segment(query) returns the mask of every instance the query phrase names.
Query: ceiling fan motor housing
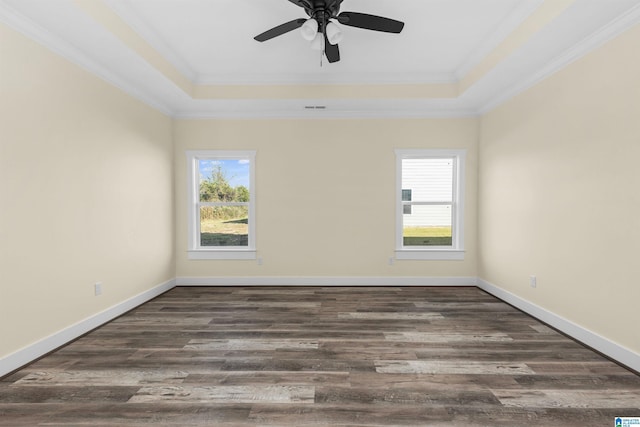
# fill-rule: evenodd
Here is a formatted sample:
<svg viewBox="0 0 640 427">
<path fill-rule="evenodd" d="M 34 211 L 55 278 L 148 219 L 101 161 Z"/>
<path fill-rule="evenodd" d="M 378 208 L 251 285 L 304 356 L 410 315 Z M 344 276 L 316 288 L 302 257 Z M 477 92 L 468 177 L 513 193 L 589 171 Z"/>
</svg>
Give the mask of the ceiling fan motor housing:
<svg viewBox="0 0 640 427">
<path fill-rule="evenodd" d="M 302 0 L 307 15 L 320 21 L 324 20 L 326 23 L 330 18 L 334 18 L 339 14 L 340 6 L 343 0 Z"/>
<path fill-rule="evenodd" d="M 315 19 L 319 25 L 319 32 L 324 33 L 326 26 L 332 18 L 337 18 L 338 14 L 340 10 L 340 6 L 343 0 L 300 0 L 300 2 L 303 6 L 304 10 L 311 19 Z"/>
</svg>

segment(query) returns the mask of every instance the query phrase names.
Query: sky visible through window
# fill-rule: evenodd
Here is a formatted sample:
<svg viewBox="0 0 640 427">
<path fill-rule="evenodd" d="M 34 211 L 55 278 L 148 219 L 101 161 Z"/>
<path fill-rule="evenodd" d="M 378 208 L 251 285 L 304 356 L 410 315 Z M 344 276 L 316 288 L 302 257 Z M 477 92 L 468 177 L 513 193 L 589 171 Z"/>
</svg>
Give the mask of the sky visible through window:
<svg viewBox="0 0 640 427">
<path fill-rule="evenodd" d="M 205 180 L 210 178 L 213 170 L 219 166 L 221 166 L 226 179 L 232 187 L 243 186 L 249 189 L 250 173 L 250 160 L 246 159 L 228 159 L 222 160 L 218 159 L 216 160 L 199 160 L 200 181 Z"/>
</svg>

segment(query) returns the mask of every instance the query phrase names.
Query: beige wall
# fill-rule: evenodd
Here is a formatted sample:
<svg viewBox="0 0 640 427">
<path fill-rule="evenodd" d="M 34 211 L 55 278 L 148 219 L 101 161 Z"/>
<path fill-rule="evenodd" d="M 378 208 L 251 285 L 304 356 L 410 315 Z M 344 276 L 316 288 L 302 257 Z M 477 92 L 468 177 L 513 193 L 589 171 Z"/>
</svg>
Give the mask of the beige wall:
<svg viewBox="0 0 640 427">
<path fill-rule="evenodd" d="M 640 354 L 640 335 L 638 328 L 640 229 L 640 173 L 638 167 L 640 156 L 640 60 L 636 53 L 640 44 L 640 27 L 636 27 L 483 117 L 481 124 L 479 214 L 479 276 L 490 282 Z M 538 288 L 529 287 L 530 274 L 538 275 Z"/>
<path fill-rule="evenodd" d="M 0 358 L 174 277 L 173 157 L 171 135 L 171 120 L 14 31 L 0 24 L 0 241 Z M 94 297 L 93 283 L 103 281 L 104 295 Z"/>
<path fill-rule="evenodd" d="M 640 341 L 636 328 L 637 314 L 640 238 L 637 160 L 640 156 L 640 62 L 632 54 L 640 44 L 640 28 L 635 28 L 480 119 L 296 120 L 179 120 L 173 121 L 2 25 L 0 30 L 0 358 L 174 277 L 302 276 L 411 277 L 479 277 L 639 353 Z M 395 148 L 467 148 L 465 261 L 401 261 L 387 265 L 394 252 Z M 252 261 L 188 261 L 186 255 L 186 149 L 257 150 L 257 248 L 264 265 Z M 104 295 L 95 298 L 92 284 L 103 281 Z M 538 275 L 538 287 L 532 290 L 527 283 L 530 274 Z"/>
<path fill-rule="evenodd" d="M 477 119 L 421 120 L 390 120 L 180 120 L 175 123 L 177 277 L 271 276 L 353 276 L 362 277 L 381 276 L 476 277 L 476 225 Z M 390 267 L 387 260 L 394 256 L 395 240 L 395 153 L 395 148 L 464 148 L 468 150 L 465 244 L 467 251 L 465 261 L 398 261 Z M 257 150 L 256 167 L 257 250 L 264 263 L 261 267 L 254 261 L 188 261 L 186 254 L 187 244 L 186 149 Z"/>
</svg>

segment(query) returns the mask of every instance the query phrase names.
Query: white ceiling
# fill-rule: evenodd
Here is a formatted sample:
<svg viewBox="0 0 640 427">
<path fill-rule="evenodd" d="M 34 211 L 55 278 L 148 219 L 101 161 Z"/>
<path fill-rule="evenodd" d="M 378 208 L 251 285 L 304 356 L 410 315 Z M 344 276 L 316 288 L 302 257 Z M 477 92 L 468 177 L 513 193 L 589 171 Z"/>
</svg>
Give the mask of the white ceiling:
<svg viewBox="0 0 640 427">
<path fill-rule="evenodd" d="M 323 60 L 296 31 L 260 44 L 252 37 L 282 23 L 305 16 L 304 11 L 286 0 L 0 0 L 0 20 L 167 114 L 178 117 L 247 117 L 450 116 L 473 115 L 487 110 L 542 79 L 640 21 L 640 0 L 344 0 L 341 10 L 376 14 L 406 22 L 402 34 L 387 34 L 343 26 L 344 40 L 340 43 L 341 61 L 332 65 Z M 230 86 L 225 95 L 197 95 L 198 89 L 213 85 Z M 352 88 L 372 84 L 380 94 L 363 95 Z M 149 48 L 145 51 L 133 37 L 123 37 L 125 26 Z M 300 94 L 291 96 L 292 90 L 277 91 L 273 85 L 295 86 Z M 257 91 L 270 87 L 268 94 L 251 98 L 252 87 Z M 306 105 L 326 105 L 325 110 L 305 110 Z M 417 85 L 413 94 L 401 89 L 402 85 Z M 242 90 L 230 90 L 239 85 L 251 86 Z M 345 91 L 328 90 L 337 85 Z M 440 84 L 444 91 L 431 91 Z M 181 81 L 196 89 L 189 91 Z"/>
<path fill-rule="evenodd" d="M 320 57 L 298 33 L 294 31 L 261 44 L 251 38 L 275 26 L 294 19 L 306 17 L 302 9 L 285 0 L 198 0 L 176 1 L 141 0 L 107 0 L 108 4 L 130 25 L 138 31 L 159 50 L 171 54 L 175 63 L 198 83 L 219 84 L 293 83 L 325 83 L 327 78 L 338 83 L 365 81 L 375 83 L 398 80 L 405 82 L 408 74 L 414 82 L 450 81 L 454 79 L 454 73 L 463 66 L 483 43 L 494 42 L 491 37 L 496 32 L 507 34 L 517 26 L 524 16 L 540 4 L 540 0 L 430 0 L 345 0 L 342 10 L 357 11 L 390 17 L 406 22 L 405 30 L 399 36 L 341 26 L 346 39 L 340 44 L 342 59 L 339 63 L 319 65 Z M 452 32 L 451 27 L 465 30 Z"/>
</svg>

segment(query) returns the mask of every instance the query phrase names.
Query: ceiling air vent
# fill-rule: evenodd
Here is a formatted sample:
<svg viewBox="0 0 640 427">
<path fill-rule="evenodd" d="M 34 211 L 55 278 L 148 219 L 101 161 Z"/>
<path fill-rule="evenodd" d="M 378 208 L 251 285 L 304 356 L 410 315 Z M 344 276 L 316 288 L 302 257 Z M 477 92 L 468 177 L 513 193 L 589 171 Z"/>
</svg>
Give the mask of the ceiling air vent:
<svg viewBox="0 0 640 427">
<path fill-rule="evenodd" d="M 313 106 L 313 105 L 311 106 L 305 106 L 304 108 L 307 110 L 325 110 L 327 107 L 323 105 L 317 105 Z"/>
</svg>

